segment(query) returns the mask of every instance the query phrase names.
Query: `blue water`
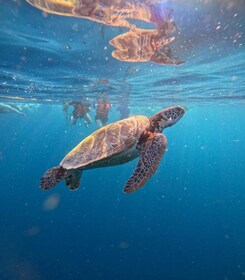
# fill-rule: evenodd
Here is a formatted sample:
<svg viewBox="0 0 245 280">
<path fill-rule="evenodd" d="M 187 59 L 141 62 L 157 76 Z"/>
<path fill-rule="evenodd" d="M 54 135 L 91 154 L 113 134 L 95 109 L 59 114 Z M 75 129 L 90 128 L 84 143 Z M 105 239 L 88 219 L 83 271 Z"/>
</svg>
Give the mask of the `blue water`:
<svg viewBox="0 0 245 280">
<path fill-rule="evenodd" d="M 244 1 L 233 1 L 234 6 L 230 7 L 228 1 L 214 4 L 191 1 L 183 2 L 173 1 L 168 5 L 174 9 L 174 18 L 179 31 L 173 44 L 174 51 L 186 63 L 178 67 L 144 63 L 130 63 L 118 61 L 111 57 L 112 48 L 107 41 L 121 33 L 118 27 L 105 26 L 101 31 L 101 25 L 87 20 L 50 15 L 44 17 L 41 12 L 24 1 L 1 0 L 0 5 L 0 102 L 21 108 L 26 116 L 14 114 L 0 114 L 0 172 L 1 176 L 0 215 L 0 280 L 88 280 L 92 279 L 113 280 L 135 279 L 150 280 L 245 280 L 245 145 L 244 20 Z M 68 152 L 84 138 L 95 130 L 95 109 L 91 113 L 93 124 L 86 128 L 81 120 L 74 127 L 64 118 L 63 105 L 64 100 L 74 100 L 85 95 L 93 101 L 101 93 L 106 92 L 112 104 L 109 121 L 113 122 L 119 119 L 117 107 L 126 95 L 129 100 L 131 114 L 142 114 L 150 116 L 161 109 L 175 104 L 186 106 L 187 112 L 178 123 L 164 131 L 168 141 L 168 148 L 157 171 L 143 188 L 130 195 L 122 193 L 123 186 L 133 171 L 137 160 L 121 166 L 85 171 L 78 191 L 70 192 L 62 181 L 52 190 L 44 191 L 39 188 L 39 180 L 47 169 L 58 164 Z M 109 79 L 109 84 L 95 85 L 100 79 Z"/>
</svg>

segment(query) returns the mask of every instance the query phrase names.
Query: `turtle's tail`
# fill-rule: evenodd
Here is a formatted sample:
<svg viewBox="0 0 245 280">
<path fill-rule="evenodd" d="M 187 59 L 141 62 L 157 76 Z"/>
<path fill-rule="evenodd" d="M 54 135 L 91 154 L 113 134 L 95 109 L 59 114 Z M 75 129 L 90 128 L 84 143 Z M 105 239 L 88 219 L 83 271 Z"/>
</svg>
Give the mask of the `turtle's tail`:
<svg viewBox="0 0 245 280">
<path fill-rule="evenodd" d="M 40 183 L 40 187 L 45 190 L 49 189 L 53 187 L 63 179 L 64 179 L 65 176 L 67 172 L 62 166 L 57 166 L 52 168 L 48 170 L 47 170 L 43 177 L 41 178 Z"/>
</svg>

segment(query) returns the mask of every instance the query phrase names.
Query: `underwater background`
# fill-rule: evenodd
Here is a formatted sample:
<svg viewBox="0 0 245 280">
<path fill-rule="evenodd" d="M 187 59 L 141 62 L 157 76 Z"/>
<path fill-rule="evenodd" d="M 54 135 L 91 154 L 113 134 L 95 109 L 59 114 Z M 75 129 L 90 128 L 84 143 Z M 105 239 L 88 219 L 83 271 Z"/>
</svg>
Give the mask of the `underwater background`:
<svg viewBox="0 0 245 280">
<path fill-rule="evenodd" d="M 120 33 L 127 32 L 126 28 L 104 25 L 85 19 L 48 14 L 33 7 L 25 1 L 0 0 L 0 103 L 9 105 L 24 114 L 0 114 L 0 173 L 1 177 L 0 214 L 0 280 L 42 280 L 133 279 L 176 280 L 245 280 L 245 100 L 244 1 L 162 1 L 162 5 L 172 8 L 177 31 L 172 46 L 174 53 L 186 63 L 177 66 L 156 64 L 152 62 L 126 62 L 117 60 L 111 56 L 113 48 L 108 41 Z M 70 122 L 71 107 L 68 116 L 64 110 L 65 102 L 87 97 L 94 104 L 97 98 L 103 95 L 107 96 L 112 105 L 109 115 L 109 123 L 119 120 L 118 106 L 126 99 L 131 115 L 138 114 L 152 116 L 163 108 L 174 105 L 184 106 L 187 111 L 178 123 L 163 131 L 168 140 L 168 150 L 161 161 L 158 169 L 144 187 L 132 194 L 122 193 L 124 185 L 136 166 L 137 160 L 118 166 L 89 170 L 83 173 L 80 188 L 76 191 L 70 191 L 62 181 L 53 189 L 44 191 L 39 188 L 40 180 L 46 170 L 59 164 L 65 155 L 83 139 L 96 130 L 94 105 L 90 113 L 93 123 L 87 128 L 81 119 L 73 127 Z M 139 21 L 139 27 L 149 28 L 148 24 Z"/>
</svg>

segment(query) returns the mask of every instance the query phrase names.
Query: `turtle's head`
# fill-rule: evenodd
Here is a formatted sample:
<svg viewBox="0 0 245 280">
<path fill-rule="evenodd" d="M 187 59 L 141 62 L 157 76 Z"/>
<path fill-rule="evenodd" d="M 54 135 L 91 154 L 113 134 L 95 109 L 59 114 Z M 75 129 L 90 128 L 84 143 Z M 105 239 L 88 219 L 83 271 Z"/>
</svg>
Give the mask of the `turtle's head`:
<svg viewBox="0 0 245 280">
<path fill-rule="evenodd" d="M 174 125 L 180 119 L 181 119 L 185 112 L 185 110 L 183 107 L 179 106 L 174 106 L 165 109 L 159 112 L 150 119 L 151 123 L 151 130 L 155 132 L 160 132 L 167 127 Z"/>
</svg>

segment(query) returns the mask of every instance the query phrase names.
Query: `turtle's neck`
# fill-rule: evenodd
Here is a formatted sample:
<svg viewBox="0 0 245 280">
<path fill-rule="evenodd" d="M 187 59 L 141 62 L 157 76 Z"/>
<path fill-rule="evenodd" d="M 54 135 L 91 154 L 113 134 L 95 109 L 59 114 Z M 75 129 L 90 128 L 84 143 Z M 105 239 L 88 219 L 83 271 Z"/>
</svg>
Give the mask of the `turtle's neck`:
<svg viewBox="0 0 245 280">
<path fill-rule="evenodd" d="M 161 133 L 163 130 L 165 126 L 164 127 L 164 122 L 165 124 L 166 120 L 163 116 L 162 114 L 158 114 L 154 115 L 154 116 L 150 118 L 150 125 L 148 129 L 150 132 L 155 133 Z"/>
</svg>

